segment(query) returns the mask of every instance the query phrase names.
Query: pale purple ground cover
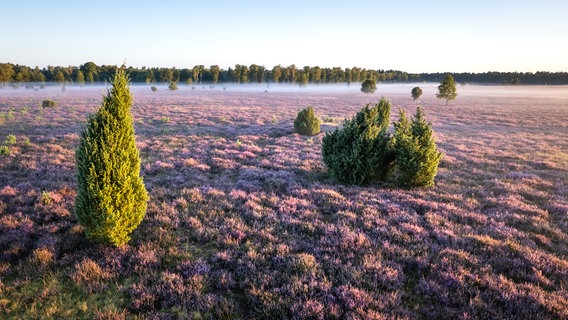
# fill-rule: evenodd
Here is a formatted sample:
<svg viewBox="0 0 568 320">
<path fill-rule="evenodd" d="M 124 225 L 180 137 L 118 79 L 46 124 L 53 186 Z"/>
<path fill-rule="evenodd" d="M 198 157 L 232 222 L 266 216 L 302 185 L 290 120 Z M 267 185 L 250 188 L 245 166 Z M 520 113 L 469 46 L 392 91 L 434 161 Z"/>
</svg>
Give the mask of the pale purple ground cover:
<svg viewBox="0 0 568 320">
<path fill-rule="evenodd" d="M 145 220 L 133 234 L 133 240 L 124 248 L 116 249 L 93 246 L 82 233 L 72 213 L 76 190 L 74 153 L 81 124 L 101 102 L 104 88 L 49 88 L 41 91 L 0 89 L 0 110 L 5 116 L 0 128 L 0 142 L 13 133 L 18 141 L 8 156 L 0 157 L 0 275 L 0 315 L 16 314 L 9 293 L 18 289 L 22 279 L 36 279 L 51 273 L 66 274 L 75 287 L 88 294 L 117 290 L 126 298 L 120 316 L 139 315 L 152 318 L 174 318 L 183 314 L 217 318 L 347 318 L 352 319 L 409 318 L 520 318 L 547 319 L 568 318 L 568 87 L 458 87 L 459 98 L 448 106 L 434 98 L 435 85 L 420 83 L 425 95 L 415 104 L 409 95 L 413 85 L 380 86 L 375 95 L 360 94 L 358 86 L 309 89 L 292 88 L 238 87 L 182 87 L 174 92 L 161 87 L 154 94 L 147 86 L 133 87 L 137 141 L 142 156 L 142 174 L 151 197 Z M 340 185 L 329 178 L 321 158 L 322 134 L 308 138 L 293 133 L 293 119 L 299 110 L 310 104 L 325 121 L 321 129 L 331 131 L 367 103 L 376 103 L 383 94 L 395 107 L 412 114 L 416 105 L 423 106 L 444 154 L 434 188 L 407 190 L 387 186 L 363 187 Z M 46 97 L 58 101 L 58 109 L 37 108 Z M 41 307 L 41 296 L 34 303 Z"/>
</svg>

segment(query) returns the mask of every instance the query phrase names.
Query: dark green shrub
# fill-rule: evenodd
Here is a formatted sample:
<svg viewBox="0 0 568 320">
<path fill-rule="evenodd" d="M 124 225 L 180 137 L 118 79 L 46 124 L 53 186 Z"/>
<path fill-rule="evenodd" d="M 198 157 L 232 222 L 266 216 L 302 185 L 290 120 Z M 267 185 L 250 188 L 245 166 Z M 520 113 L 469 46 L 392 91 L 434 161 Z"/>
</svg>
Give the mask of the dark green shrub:
<svg viewBox="0 0 568 320">
<path fill-rule="evenodd" d="M 366 79 L 368 80 L 364 80 L 362 83 L 361 91 L 364 93 L 373 93 L 375 92 L 377 88 L 376 84 L 376 80 L 372 79 Z"/>
<path fill-rule="evenodd" d="M 296 132 L 302 135 L 315 135 L 320 132 L 321 120 L 317 117 L 315 115 L 313 107 L 309 106 L 299 112 L 294 122 L 294 128 Z"/>
<path fill-rule="evenodd" d="M 411 90 L 411 94 L 412 98 L 416 101 L 418 99 L 419 99 L 423 92 L 421 88 L 419 87 L 415 87 Z"/>
<path fill-rule="evenodd" d="M 178 89 L 177 84 L 176 82 L 170 82 L 168 86 L 169 89 L 173 91 Z"/>
<path fill-rule="evenodd" d="M 390 117 L 391 105 L 389 101 L 383 98 L 374 107 L 366 106 L 351 119 L 345 121 L 343 128 L 327 134 L 323 139 L 322 152 L 323 160 L 327 166 L 332 177 L 343 183 L 356 184 L 363 184 L 386 179 L 391 168 L 394 157 L 391 144 L 391 138 L 388 132 Z"/>
<path fill-rule="evenodd" d="M 54 108 L 58 106 L 57 102 L 53 100 L 49 99 L 47 99 L 42 101 L 42 107 L 47 108 Z"/>
<path fill-rule="evenodd" d="M 155 86 L 151 86 L 151 91 L 156 92 L 157 91 L 157 87 Z"/>
<path fill-rule="evenodd" d="M 400 111 L 398 120 L 395 124 L 394 144 L 396 169 L 397 169 L 396 178 L 397 183 L 404 186 L 415 187 L 427 187 L 433 185 L 437 170 L 442 154 L 437 149 L 432 133 L 431 123 L 426 122 L 421 108 L 418 108 L 411 122 L 409 122 L 404 112 Z"/>
<path fill-rule="evenodd" d="M 129 88 L 129 82 L 123 67 L 117 70 L 111 89 L 97 112 L 89 117 L 87 125 L 81 133 L 81 137 L 76 154 L 78 187 L 75 205 L 75 213 L 78 220 L 83 226 L 88 237 L 102 243 L 120 246 L 129 241 L 131 232 L 139 225 L 145 215 L 148 198 L 147 192 L 140 176 L 140 160 L 139 151 L 136 146 L 133 119 L 130 112 L 132 98 Z"/>
</svg>

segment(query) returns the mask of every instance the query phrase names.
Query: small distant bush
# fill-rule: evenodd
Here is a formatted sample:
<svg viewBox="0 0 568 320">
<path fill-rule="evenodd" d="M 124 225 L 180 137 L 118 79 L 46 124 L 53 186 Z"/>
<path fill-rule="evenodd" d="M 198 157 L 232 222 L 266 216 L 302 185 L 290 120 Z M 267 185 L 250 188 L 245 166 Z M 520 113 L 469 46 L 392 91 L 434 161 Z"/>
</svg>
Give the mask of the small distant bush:
<svg viewBox="0 0 568 320">
<path fill-rule="evenodd" d="M 58 103 L 56 101 L 49 99 L 47 99 L 42 101 L 42 107 L 45 108 L 54 108 L 58 106 Z"/>
<path fill-rule="evenodd" d="M 41 201 L 44 205 L 48 205 L 52 203 L 53 199 L 50 193 L 45 191 L 42 191 L 41 196 Z"/>
<path fill-rule="evenodd" d="M 5 146 L 0 146 L 0 155 L 3 156 L 8 155 L 10 154 L 10 150 L 9 150 L 8 146 L 7 146 L 3 145 Z"/>
<path fill-rule="evenodd" d="M 4 143 L 6 146 L 15 145 L 17 141 L 16 136 L 12 134 L 11 134 L 7 136 Z"/>
<path fill-rule="evenodd" d="M 296 132 L 302 135 L 317 135 L 320 131 L 321 121 L 315 114 L 313 107 L 309 106 L 299 112 L 294 122 L 294 128 Z"/>
<path fill-rule="evenodd" d="M 366 79 L 368 80 L 364 80 L 362 83 L 361 91 L 364 93 L 373 93 L 375 92 L 377 88 L 376 84 L 376 80 L 372 79 Z"/>
<path fill-rule="evenodd" d="M 350 120 L 346 120 L 343 127 L 325 135 L 323 139 L 322 154 L 323 160 L 327 166 L 332 177 L 343 183 L 364 185 L 379 180 L 385 179 L 388 174 L 393 158 L 390 137 L 388 130 L 390 120 L 391 106 L 390 102 L 384 98 L 373 107 L 367 105 Z"/>
<path fill-rule="evenodd" d="M 170 83 L 168 87 L 169 89 L 173 91 L 178 89 L 177 84 L 176 82 L 170 82 Z"/>
<path fill-rule="evenodd" d="M 157 91 L 157 87 L 155 86 L 151 86 L 151 91 L 156 92 Z"/>
<path fill-rule="evenodd" d="M 418 99 L 419 99 L 423 92 L 421 88 L 419 87 L 415 87 L 411 90 L 411 94 L 412 98 L 416 101 Z"/>
</svg>

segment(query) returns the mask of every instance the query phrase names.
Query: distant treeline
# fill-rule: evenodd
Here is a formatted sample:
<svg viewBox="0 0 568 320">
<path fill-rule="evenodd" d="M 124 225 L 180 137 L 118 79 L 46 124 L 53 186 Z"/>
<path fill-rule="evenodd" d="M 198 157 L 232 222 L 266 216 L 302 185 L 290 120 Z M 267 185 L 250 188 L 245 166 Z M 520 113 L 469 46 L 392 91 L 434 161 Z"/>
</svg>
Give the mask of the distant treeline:
<svg viewBox="0 0 568 320">
<path fill-rule="evenodd" d="M 284 66 L 278 65 L 270 68 L 260 65 L 253 64 L 249 66 L 238 64 L 225 70 L 216 65 L 209 66 L 197 65 L 192 68 L 126 68 L 132 82 L 141 83 L 178 82 L 190 84 L 211 83 L 261 83 L 265 82 L 284 83 L 315 84 L 361 82 L 367 79 L 373 79 L 380 82 L 441 82 L 447 73 L 424 73 L 416 74 L 395 70 L 376 70 L 354 67 L 350 68 L 309 66 L 299 68 L 294 65 Z M 99 66 L 92 62 L 88 62 L 79 66 L 62 67 L 58 66 L 49 66 L 43 69 L 8 63 L 0 63 L 0 83 L 21 82 L 48 82 L 85 84 L 105 81 L 113 77 L 117 66 L 103 65 Z M 503 84 L 568 84 L 568 72 L 486 72 L 484 73 L 451 73 L 456 81 L 460 83 Z"/>
</svg>

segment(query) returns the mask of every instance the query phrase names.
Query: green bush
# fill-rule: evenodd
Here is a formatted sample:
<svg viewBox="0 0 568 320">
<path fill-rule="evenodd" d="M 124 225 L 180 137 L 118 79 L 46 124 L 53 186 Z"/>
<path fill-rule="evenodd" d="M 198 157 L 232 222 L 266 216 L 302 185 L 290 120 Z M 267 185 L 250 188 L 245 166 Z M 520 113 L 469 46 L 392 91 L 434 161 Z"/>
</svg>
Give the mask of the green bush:
<svg viewBox="0 0 568 320">
<path fill-rule="evenodd" d="M 375 92 L 377 88 L 376 84 L 376 80 L 372 79 L 366 79 L 368 80 L 364 80 L 362 83 L 361 91 L 364 93 L 373 93 Z"/>
<path fill-rule="evenodd" d="M 0 155 L 2 156 L 9 155 L 10 153 L 9 147 L 4 145 L 5 146 L 0 146 Z"/>
<path fill-rule="evenodd" d="M 169 89 L 173 91 L 178 89 L 177 84 L 176 82 L 170 82 L 170 84 L 168 86 Z"/>
<path fill-rule="evenodd" d="M 102 243 L 120 246 L 129 241 L 131 232 L 141 223 L 146 211 L 148 195 L 140 175 L 140 160 L 139 151 L 136 146 L 133 120 L 130 110 L 132 103 L 132 96 L 129 89 L 129 82 L 123 67 L 117 70 L 112 86 L 98 111 L 89 117 L 87 125 L 82 131 L 78 149 L 76 153 L 78 188 L 75 205 L 75 213 L 79 221 L 83 226 L 88 237 Z"/>
<path fill-rule="evenodd" d="M 431 123 L 426 122 L 421 108 L 417 108 L 416 113 L 410 123 L 403 111 L 400 112 L 398 121 L 395 124 L 394 144 L 396 169 L 397 169 L 396 180 L 398 184 L 411 187 L 427 187 L 433 185 L 437 170 L 442 154 L 437 149 L 432 133 Z"/>
<path fill-rule="evenodd" d="M 313 107 L 309 106 L 299 112 L 294 122 L 294 128 L 296 132 L 302 135 L 315 135 L 320 132 L 321 120 L 317 117 L 315 115 Z"/>
<path fill-rule="evenodd" d="M 389 101 L 383 98 L 374 107 L 366 106 L 351 119 L 345 121 L 343 128 L 327 134 L 323 139 L 322 152 L 323 160 L 327 166 L 332 177 L 343 183 L 356 184 L 363 184 L 386 179 L 390 171 L 394 157 L 391 144 L 391 138 L 388 130 L 390 119 L 391 105 Z"/>
<path fill-rule="evenodd" d="M 13 145 L 15 145 L 17 141 L 16 136 L 12 134 L 11 134 L 6 137 L 4 144 L 8 146 Z"/>
<path fill-rule="evenodd" d="M 58 103 L 56 101 L 49 99 L 47 99 L 42 101 L 42 107 L 45 108 L 54 108 L 58 106 Z"/>
<path fill-rule="evenodd" d="M 157 87 L 155 86 L 151 86 L 151 91 L 156 92 L 157 91 Z"/>
<path fill-rule="evenodd" d="M 415 101 L 420 98 L 420 97 L 423 93 L 422 89 L 419 87 L 414 87 L 411 91 L 411 95 L 412 97 Z"/>
<path fill-rule="evenodd" d="M 418 108 L 412 122 L 408 120 L 402 110 L 398 121 L 394 123 L 395 131 L 394 135 L 389 133 L 389 126 L 391 106 L 388 100 L 383 99 L 373 107 L 367 105 L 351 119 L 345 121 L 344 127 L 326 135 L 323 139 L 322 151 L 323 161 L 327 165 L 330 175 L 340 182 L 345 183 L 363 185 L 380 181 L 393 181 L 402 186 L 416 187 L 421 186 L 427 187 L 433 184 L 439 162 L 442 155 L 438 150 L 432 135 L 431 123 L 426 122 L 422 110 Z"/>
</svg>

